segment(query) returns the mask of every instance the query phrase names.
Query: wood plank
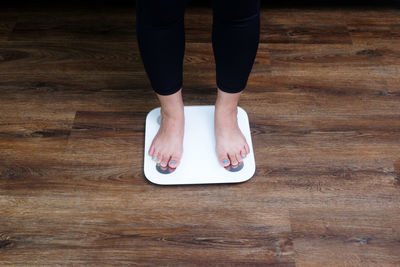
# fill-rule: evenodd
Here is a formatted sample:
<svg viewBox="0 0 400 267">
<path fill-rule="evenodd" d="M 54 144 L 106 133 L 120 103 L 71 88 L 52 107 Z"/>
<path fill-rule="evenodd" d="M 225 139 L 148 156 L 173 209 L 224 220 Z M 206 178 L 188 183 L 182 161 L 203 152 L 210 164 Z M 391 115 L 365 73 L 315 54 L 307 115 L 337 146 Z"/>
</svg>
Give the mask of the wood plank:
<svg viewBox="0 0 400 267">
<path fill-rule="evenodd" d="M 17 17 L 13 17 L 5 16 L 6 17 L 2 17 L 0 21 L 0 42 L 3 41 L 7 41 L 9 37 L 9 36 L 13 29 L 16 23 L 17 19 Z M 0 55 L 1 57 L 1 53 Z"/>
<path fill-rule="evenodd" d="M 59 14 L 49 13 L 51 14 L 43 13 L 22 16 L 18 21 L 9 36 L 9 41 L 26 41 L 33 42 L 38 41 L 42 42 L 59 41 L 71 41 L 80 42 L 96 40 L 99 42 L 120 42 L 136 43 L 136 23 L 134 14 L 126 15 L 122 13 L 120 17 L 115 15 L 122 10 L 112 11 L 112 15 L 106 14 L 101 14 L 90 12 L 86 12 L 82 14 L 69 14 L 63 13 Z"/>
<path fill-rule="evenodd" d="M 310 266 L 310 263 L 315 266 L 328 265 L 344 265 L 358 266 L 368 264 L 387 266 L 395 266 L 400 262 L 400 258 L 399 254 L 400 246 L 398 242 L 400 230 L 400 208 L 372 207 L 367 210 L 360 209 L 352 206 L 337 208 L 331 206 L 328 208 L 299 209 L 290 211 L 292 232 L 294 237 L 294 244 L 296 251 L 296 266 Z"/>
<path fill-rule="evenodd" d="M 313 44 L 351 44 L 351 39 L 346 26 L 342 25 L 331 25 L 317 24 L 305 25 L 303 24 L 293 25 L 271 24 L 262 24 L 260 31 L 261 33 L 260 43 L 280 43 Z"/>
<path fill-rule="evenodd" d="M 6 43 L 0 43 L 0 49 L 3 55 L 3 59 L 0 65 L 0 72 L 3 74 L 20 74 L 24 73 L 37 74 L 63 73 L 86 74 L 106 74 L 112 72 L 131 74 L 138 71 L 137 65 L 142 64 L 140 60 L 139 53 L 137 46 L 131 43 L 117 43 L 85 42 L 76 41 L 74 42 L 44 42 L 39 44 L 38 42 L 15 42 L 11 41 Z"/>
</svg>

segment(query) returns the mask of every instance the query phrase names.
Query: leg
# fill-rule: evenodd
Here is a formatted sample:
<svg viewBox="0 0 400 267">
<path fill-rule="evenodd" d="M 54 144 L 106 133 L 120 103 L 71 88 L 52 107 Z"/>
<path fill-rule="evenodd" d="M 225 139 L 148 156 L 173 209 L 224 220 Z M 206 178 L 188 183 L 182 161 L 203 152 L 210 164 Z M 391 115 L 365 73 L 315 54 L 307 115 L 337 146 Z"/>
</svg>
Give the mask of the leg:
<svg viewBox="0 0 400 267">
<path fill-rule="evenodd" d="M 136 28 L 138 45 L 143 63 L 153 89 L 158 95 L 169 95 L 177 92 L 182 86 L 182 70 L 185 46 L 184 19 L 184 11 L 188 0 L 172 0 L 168 1 L 162 0 L 137 0 L 136 15 Z"/>
<path fill-rule="evenodd" d="M 152 159 L 164 167 L 168 166 L 175 169 L 179 164 L 183 151 L 184 121 L 184 107 L 182 99 L 182 69 L 185 45 L 184 30 L 184 11 L 187 0 L 174 0 L 170 1 L 156 0 L 137 0 L 136 24 L 138 45 L 143 63 L 153 89 L 156 93 L 161 105 L 161 112 L 162 118 L 160 128 L 153 140 L 148 152 Z"/>
<path fill-rule="evenodd" d="M 218 92 L 217 100 L 215 106 L 215 126 L 216 150 L 219 162 L 222 166 L 237 165 L 249 152 L 249 147 L 237 123 L 237 106 L 241 93 L 246 86 L 248 78 L 252 68 L 258 48 L 260 29 L 260 0 L 248 0 L 244 1 L 238 0 L 213 0 L 213 5 L 214 11 L 212 39 L 213 43 L 214 56 L 216 64 L 216 73 Z"/>
<path fill-rule="evenodd" d="M 212 43 L 216 67 L 216 80 L 218 88 L 225 92 L 232 93 L 236 93 L 242 91 L 245 87 L 255 59 L 258 48 L 260 31 L 260 0 L 213 0 L 213 12 Z"/>
</svg>

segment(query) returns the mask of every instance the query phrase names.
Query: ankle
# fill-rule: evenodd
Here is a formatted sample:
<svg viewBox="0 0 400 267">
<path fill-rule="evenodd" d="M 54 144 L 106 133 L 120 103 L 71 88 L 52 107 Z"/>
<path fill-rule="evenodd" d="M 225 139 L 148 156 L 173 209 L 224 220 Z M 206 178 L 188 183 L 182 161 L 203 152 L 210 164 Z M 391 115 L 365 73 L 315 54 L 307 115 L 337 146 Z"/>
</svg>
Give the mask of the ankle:
<svg viewBox="0 0 400 267">
<path fill-rule="evenodd" d="M 166 117 L 174 119 L 179 119 L 183 117 L 184 113 L 184 106 L 182 96 L 182 88 L 175 93 L 171 95 L 161 95 L 157 94 L 157 96 L 160 102 L 161 106 L 161 116 Z"/>
<path fill-rule="evenodd" d="M 236 129 L 238 125 L 237 122 L 237 113 L 231 111 L 221 110 L 216 110 L 215 113 L 214 124 L 215 122 L 215 129 L 223 129 L 232 130 Z"/>
<path fill-rule="evenodd" d="M 215 108 L 215 113 L 217 116 L 230 117 L 230 116 L 235 117 L 237 116 L 238 110 L 236 105 L 216 105 Z"/>
<path fill-rule="evenodd" d="M 169 109 L 164 107 L 161 107 L 161 114 L 162 118 L 174 120 L 179 120 L 184 118 L 184 108 L 182 107 L 174 107 Z"/>
<path fill-rule="evenodd" d="M 238 102 L 238 95 L 237 95 L 234 97 L 228 96 L 228 97 L 220 95 L 217 98 L 215 105 L 215 111 L 218 113 L 233 114 L 237 115 L 238 109 L 237 110 Z"/>
</svg>

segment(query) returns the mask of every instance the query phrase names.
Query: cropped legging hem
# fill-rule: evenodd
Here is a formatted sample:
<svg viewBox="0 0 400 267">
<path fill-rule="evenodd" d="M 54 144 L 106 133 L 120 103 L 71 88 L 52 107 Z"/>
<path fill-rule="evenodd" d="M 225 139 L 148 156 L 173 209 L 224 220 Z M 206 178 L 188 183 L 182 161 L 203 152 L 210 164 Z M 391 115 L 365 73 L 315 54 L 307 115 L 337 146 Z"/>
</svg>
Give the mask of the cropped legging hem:
<svg viewBox="0 0 400 267">
<path fill-rule="evenodd" d="M 152 86 L 153 89 L 157 94 L 165 96 L 174 94 L 178 92 L 182 87 L 182 83 L 179 83 L 178 85 L 170 87 L 158 87 Z"/>
<path fill-rule="evenodd" d="M 244 90 L 246 86 L 238 87 L 226 87 L 222 85 L 217 80 L 217 88 L 224 92 L 229 93 L 238 93 Z"/>
</svg>

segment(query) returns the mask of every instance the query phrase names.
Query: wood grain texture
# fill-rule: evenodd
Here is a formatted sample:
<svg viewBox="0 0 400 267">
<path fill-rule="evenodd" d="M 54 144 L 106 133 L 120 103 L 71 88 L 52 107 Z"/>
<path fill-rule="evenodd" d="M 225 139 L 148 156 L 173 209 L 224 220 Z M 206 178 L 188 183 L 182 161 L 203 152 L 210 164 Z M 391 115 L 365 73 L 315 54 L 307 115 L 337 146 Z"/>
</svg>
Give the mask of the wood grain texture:
<svg viewBox="0 0 400 267">
<path fill-rule="evenodd" d="M 395 9 L 315 8 L 275 8 L 262 10 L 261 41 L 253 70 L 239 104 L 249 115 L 256 162 L 256 175 L 246 183 L 230 185 L 157 186 L 145 180 L 143 169 L 145 115 L 159 105 L 142 65 L 136 41 L 134 7 L 84 7 L 75 3 L 64 7 L 46 6 L 0 9 L 0 266 L 53 266 L 62 265 L 97 266 L 400 266 L 400 11 Z M 186 52 L 184 62 L 184 105 L 211 105 L 216 99 L 215 69 L 211 43 L 212 12 L 209 8 L 189 7 L 186 14 Z"/>
</svg>

